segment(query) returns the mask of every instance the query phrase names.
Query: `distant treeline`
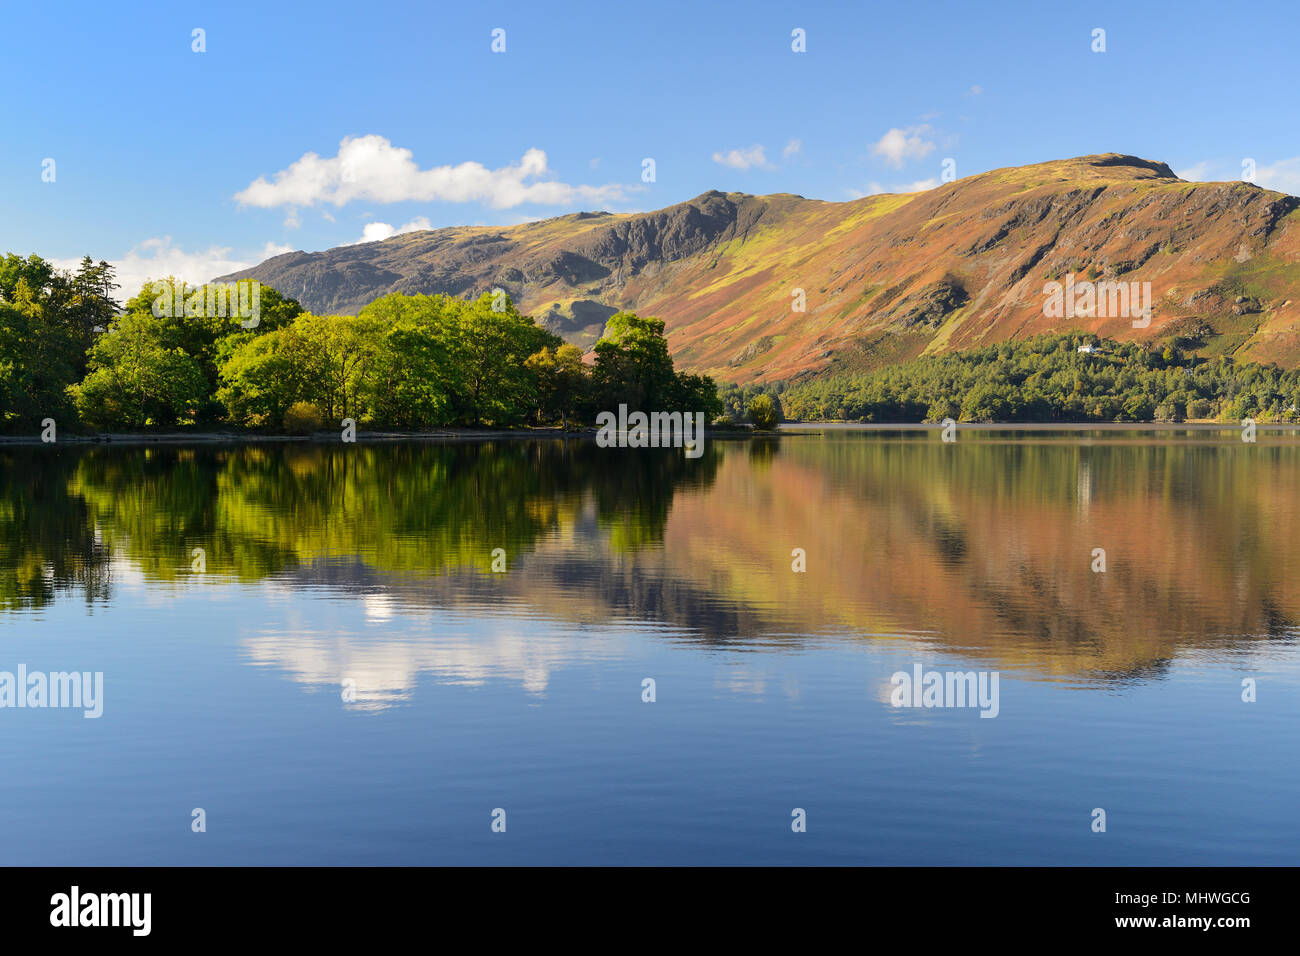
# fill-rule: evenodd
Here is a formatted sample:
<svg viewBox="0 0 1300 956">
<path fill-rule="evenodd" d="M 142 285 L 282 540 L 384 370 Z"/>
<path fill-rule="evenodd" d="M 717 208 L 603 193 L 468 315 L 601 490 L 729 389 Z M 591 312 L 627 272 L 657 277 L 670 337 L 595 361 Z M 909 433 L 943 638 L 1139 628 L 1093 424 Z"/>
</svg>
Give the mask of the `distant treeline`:
<svg viewBox="0 0 1300 956">
<path fill-rule="evenodd" d="M 46 417 L 64 426 L 116 429 L 234 426 L 275 431 L 309 431 L 350 418 L 362 426 L 402 428 L 594 424 L 596 413 L 620 406 L 649 411 L 705 412 L 707 420 L 748 421 L 766 428 L 785 418 L 895 423 L 944 420 L 992 422 L 1134 422 L 1194 419 L 1300 421 L 1300 371 L 1184 353 L 1201 343 L 1178 339 L 1162 347 L 1105 340 L 1089 334 L 1058 334 L 927 357 L 867 373 L 834 375 L 806 382 L 717 387 L 712 378 L 675 371 L 660 320 L 620 311 L 587 357 L 519 312 L 503 293 L 470 301 L 444 296 L 388 294 L 351 316 L 315 316 L 267 286 L 261 286 L 257 322 L 242 322 L 232 306 L 213 315 L 213 296 L 171 301 L 174 279 L 151 284 L 119 308 L 111 266 L 88 259 L 68 273 L 42 259 L 10 255 L 0 259 L 0 432 L 35 432 Z"/>
<path fill-rule="evenodd" d="M 183 308 L 179 301 L 155 310 L 155 302 L 174 288 L 171 278 L 148 286 L 119 309 L 112 298 L 112 267 L 86 259 L 75 273 L 61 272 L 39 257 L 0 259 L 0 431 L 33 432 L 47 416 L 60 424 L 112 429 L 234 426 L 304 432 L 351 417 L 360 425 L 397 427 L 550 425 L 591 424 L 597 413 L 625 403 L 632 409 L 704 412 L 710 421 L 723 410 L 712 378 L 674 371 L 661 321 L 625 311 L 612 316 L 590 359 L 524 315 L 501 293 L 470 301 L 444 296 L 390 294 L 370 304 L 356 316 L 315 316 L 269 287 L 261 286 L 257 322 L 243 322 L 233 309 Z"/>
<path fill-rule="evenodd" d="M 884 423 L 954 420 L 968 422 L 1136 422 L 1214 419 L 1234 422 L 1246 417 L 1272 422 L 1300 420 L 1300 371 L 1236 361 L 1224 356 L 1209 358 L 1186 355 L 1176 342 L 1157 348 L 1076 333 L 1043 335 L 1027 340 L 926 357 L 868 373 L 835 376 L 776 389 L 786 416 L 801 420 L 833 420 Z M 724 389 L 723 403 L 731 405 L 732 394 Z"/>
</svg>

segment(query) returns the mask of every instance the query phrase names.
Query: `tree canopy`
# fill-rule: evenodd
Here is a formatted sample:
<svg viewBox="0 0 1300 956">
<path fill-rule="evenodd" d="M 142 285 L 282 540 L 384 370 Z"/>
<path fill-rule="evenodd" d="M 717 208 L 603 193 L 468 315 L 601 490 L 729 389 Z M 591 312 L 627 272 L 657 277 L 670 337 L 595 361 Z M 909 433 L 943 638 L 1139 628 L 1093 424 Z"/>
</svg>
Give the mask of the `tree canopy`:
<svg viewBox="0 0 1300 956">
<path fill-rule="evenodd" d="M 1300 421 L 1300 370 L 1236 361 L 1227 356 L 1197 356 L 1183 351 L 1195 343 L 1172 341 L 1155 346 L 1102 339 L 1086 333 L 1053 334 L 919 359 L 867 373 L 832 376 L 778 390 L 787 415 L 804 420 L 838 420 L 885 423 L 953 420 L 973 422 L 1139 422 L 1199 419 L 1279 421 Z"/>
<path fill-rule="evenodd" d="M 110 265 L 85 259 L 77 271 L 65 274 L 38 257 L 0 259 L 0 431 L 30 431 L 45 416 L 101 430 L 228 426 L 299 431 L 312 422 L 336 424 L 344 418 L 366 425 L 413 429 L 454 425 L 480 427 L 591 423 L 598 411 L 623 403 L 647 411 L 703 411 L 711 420 L 721 409 L 713 379 L 674 371 L 660 320 L 625 311 L 612 317 L 589 362 L 582 352 L 523 315 L 507 297 L 486 294 L 470 300 L 441 295 L 385 295 L 352 316 L 317 316 L 268 287 L 260 286 L 258 322 L 245 322 L 234 309 L 208 309 L 226 286 L 185 287 L 171 277 L 149 283 L 120 308 L 111 296 L 116 285 Z"/>
</svg>

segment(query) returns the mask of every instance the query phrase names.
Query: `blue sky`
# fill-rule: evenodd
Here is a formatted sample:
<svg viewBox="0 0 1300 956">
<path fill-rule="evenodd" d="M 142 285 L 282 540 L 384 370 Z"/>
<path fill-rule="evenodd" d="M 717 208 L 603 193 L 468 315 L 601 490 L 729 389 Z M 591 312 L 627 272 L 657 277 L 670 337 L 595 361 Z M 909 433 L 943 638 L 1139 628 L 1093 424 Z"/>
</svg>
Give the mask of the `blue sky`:
<svg viewBox="0 0 1300 956">
<path fill-rule="evenodd" d="M 768 3 L 340 3 L 255 3 L 8 4 L 0 37 L 0 79 L 7 94 L 0 162 L 0 249 L 64 261 L 86 254 L 116 262 L 126 286 L 170 272 L 198 282 L 288 249 L 318 250 L 407 228 L 510 223 L 585 209 L 658 209 L 715 188 L 756 193 L 789 192 L 829 200 L 932 186 L 949 157 L 959 177 L 999 167 L 1113 150 L 1161 160 L 1193 179 L 1240 179 L 1243 159 L 1255 159 L 1259 184 L 1300 193 L 1300 63 L 1292 44 L 1300 16 L 1291 2 L 1230 7 L 1217 3 Z M 806 53 L 791 51 L 795 28 L 806 31 Z M 1095 28 L 1105 29 L 1106 52 L 1091 51 Z M 491 50 L 496 28 L 505 30 L 505 53 Z M 194 29 L 204 30 L 205 53 L 192 50 Z M 642 181 L 644 159 L 654 159 L 654 182 Z"/>
</svg>

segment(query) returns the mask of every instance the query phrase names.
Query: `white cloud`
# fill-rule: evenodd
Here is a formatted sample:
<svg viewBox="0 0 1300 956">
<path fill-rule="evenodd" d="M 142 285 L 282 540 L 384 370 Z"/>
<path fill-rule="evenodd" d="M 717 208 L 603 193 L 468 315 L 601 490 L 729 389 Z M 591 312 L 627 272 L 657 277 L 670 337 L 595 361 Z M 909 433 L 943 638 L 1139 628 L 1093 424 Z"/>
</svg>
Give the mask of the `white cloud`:
<svg viewBox="0 0 1300 956">
<path fill-rule="evenodd" d="M 351 245 L 384 240 L 394 236 L 417 231 L 427 230 L 432 228 L 430 220 L 426 217 L 420 216 L 401 226 L 396 228 L 385 222 L 370 222 L 364 227 L 362 238 L 347 244 Z"/>
<path fill-rule="evenodd" d="M 544 178 L 550 174 L 545 151 L 530 148 L 518 162 L 493 170 L 475 161 L 420 170 L 410 150 L 394 146 L 387 138 L 373 134 L 342 139 L 337 156 L 328 159 L 308 152 L 287 168 L 274 174 L 270 181 L 261 176 L 233 197 L 242 205 L 269 208 L 329 203 L 339 207 L 358 198 L 385 203 L 405 201 L 480 202 L 494 208 L 509 208 L 526 203 L 558 205 L 582 201 L 599 203 L 622 198 L 627 187 L 614 184 L 601 186 L 575 186 Z"/>
<path fill-rule="evenodd" d="M 116 294 L 123 301 L 139 293 L 147 281 L 172 276 L 197 285 L 218 276 L 248 268 L 254 263 L 232 256 L 230 247 L 211 246 L 206 251 L 188 252 L 173 244 L 170 236 L 148 239 L 133 248 L 121 258 L 113 262 L 120 287 Z"/>
<path fill-rule="evenodd" d="M 1253 182 L 1264 188 L 1300 196 L 1300 156 L 1278 160 L 1272 164 L 1257 165 Z M 1209 161 L 1202 161 L 1174 172 L 1181 179 L 1191 182 L 1229 182 L 1241 180 L 1243 171 L 1240 166 L 1230 167 L 1226 164 Z"/>
<path fill-rule="evenodd" d="M 1300 195 L 1300 156 L 1277 161 L 1269 165 L 1257 167 L 1255 182 L 1262 187 L 1295 195 Z"/>
<path fill-rule="evenodd" d="M 1207 181 L 1209 176 L 1212 164 L 1207 161 L 1201 161 L 1183 170 L 1178 170 L 1174 173 L 1181 179 L 1191 182 Z"/>
<path fill-rule="evenodd" d="M 387 223 L 379 222 L 373 222 L 366 225 L 363 230 L 362 238 L 351 244 L 357 244 L 370 242 L 381 241 L 391 237 L 396 231 L 394 227 Z"/>
<path fill-rule="evenodd" d="M 904 129 L 892 128 L 872 146 L 871 153 L 880 156 L 896 168 L 901 168 L 905 160 L 922 158 L 934 150 L 936 144 L 924 138 L 932 130 L 927 124 Z"/>
<path fill-rule="evenodd" d="M 787 159 L 800 153 L 802 149 L 802 144 L 801 140 L 797 138 L 793 138 L 787 143 L 782 152 L 782 156 Z"/>
<path fill-rule="evenodd" d="M 931 189 L 941 185 L 940 180 L 932 178 L 904 184 L 898 184 L 887 188 L 879 182 L 871 181 L 864 190 L 852 188 L 846 190 L 847 195 L 853 200 L 886 193 L 899 194 L 923 191 Z"/>
<path fill-rule="evenodd" d="M 295 251 L 293 246 L 288 244 L 279 244 L 268 241 L 263 248 L 258 263 L 265 261 L 276 256 Z"/>
<path fill-rule="evenodd" d="M 747 170 L 751 168 L 771 169 L 765 155 L 765 148 L 760 145 L 755 145 L 745 149 L 732 149 L 725 153 L 715 152 L 712 156 L 713 161 L 722 165 L 739 170 Z"/>
<path fill-rule="evenodd" d="M 846 190 L 847 195 L 852 199 L 859 199 L 874 195 L 885 193 L 887 189 L 881 184 L 872 180 L 863 191 L 855 188 L 850 188 Z"/>
<path fill-rule="evenodd" d="M 119 287 L 113 295 L 123 304 L 142 290 L 146 282 L 171 276 L 195 285 L 205 283 L 219 276 L 247 269 L 274 256 L 294 251 L 293 246 L 267 241 L 259 254 L 251 259 L 233 256 L 231 248 L 213 246 L 202 252 L 187 252 L 174 245 L 170 236 L 144 240 L 123 256 L 109 262 L 115 269 Z M 49 260 L 60 269 L 75 269 L 80 263 L 79 259 Z"/>
<path fill-rule="evenodd" d="M 983 88 L 979 85 L 972 85 L 966 92 L 966 96 L 978 96 L 983 94 Z"/>
</svg>

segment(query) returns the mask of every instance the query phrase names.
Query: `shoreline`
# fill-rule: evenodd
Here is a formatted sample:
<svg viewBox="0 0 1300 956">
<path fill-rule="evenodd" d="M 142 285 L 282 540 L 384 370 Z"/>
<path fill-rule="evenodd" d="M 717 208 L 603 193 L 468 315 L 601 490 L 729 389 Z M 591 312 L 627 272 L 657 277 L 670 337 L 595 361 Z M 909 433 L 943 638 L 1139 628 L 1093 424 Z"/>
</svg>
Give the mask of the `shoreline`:
<svg viewBox="0 0 1300 956">
<path fill-rule="evenodd" d="M 1240 431 L 1242 426 L 1236 422 L 1195 421 L 1181 423 L 1155 422 L 1048 423 L 1042 422 L 1008 423 L 955 423 L 958 431 L 1059 431 L 1063 432 L 1104 431 Z M 878 431 L 921 431 L 943 429 L 942 423 L 900 423 L 896 424 L 844 422 L 786 422 L 779 426 L 781 431 L 843 430 Z M 1256 430 L 1300 431 L 1300 423 L 1276 423 L 1256 422 Z"/>
<path fill-rule="evenodd" d="M 38 435 L 0 435 L 0 447 L 52 444 L 85 445 L 229 445 L 297 443 L 338 443 L 338 431 L 324 430 L 305 435 L 291 435 L 223 430 L 219 431 L 71 434 L 59 436 L 56 442 L 44 442 Z M 431 431 L 388 430 L 357 430 L 355 444 L 410 442 L 458 443 L 503 440 L 593 440 L 600 429 L 591 427 L 579 429 L 522 429 L 450 428 Z M 1240 432 L 1241 424 L 1199 421 L 1183 423 L 1154 422 L 1112 423 L 957 423 L 956 431 L 1085 433 L 1090 432 Z M 746 427 L 706 427 L 705 438 L 712 440 L 733 440 L 809 436 L 822 432 L 858 432 L 875 433 L 940 431 L 944 426 L 938 423 L 782 422 L 774 432 L 758 432 Z M 1300 433 L 1299 423 L 1256 423 L 1256 432 Z"/>
<path fill-rule="evenodd" d="M 324 430 L 305 435 L 290 435 L 224 430 L 217 431 L 72 434 L 60 435 L 55 442 L 43 442 L 39 435 L 0 435 L 0 447 L 49 444 L 103 445 L 182 444 L 340 443 L 340 436 L 337 430 Z M 433 431 L 376 430 L 357 429 L 355 444 L 391 442 L 478 442 L 500 440 L 571 440 L 594 439 L 600 430 L 592 427 L 580 429 L 490 429 L 452 428 Z M 747 428 L 726 428 L 710 429 L 706 427 L 705 438 L 717 440 L 751 438 L 754 432 Z"/>
<path fill-rule="evenodd" d="M 39 435 L 0 435 L 0 447 L 50 444 L 87 445 L 137 445 L 327 443 L 339 442 L 339 433 L 330 429 L 299 436 L 224 430 L 218 431 L 73 434 L 59 436 L 56 442 L 43 442 Z M 495 429 L 450 428 L 433 431 L 357 430 L 355 444 L 410 442 L 482 442 L 498 440 L 593 440 L 600 430 L 592 427 L 580 429 Z M 1162 432 L 1240 432 L 1240 423 L 1198 422 L 1180 423 L 1156 422 L 1114 423 L 957 423 L 957 431 L 1000 432 L 1053 432 L 1064 433 L 1153 431 Z M 809 436 L 825 431 L 882 433 L 939 431 L 945 426 L 937 423 L 782 422 L 774 432 L 758 432 L 746 427 L 705 428 L 706 439 L 725 440 Z M 1256 423 L 1256 432 L 1300 432 L 1300 423 Z"/>
</svg>

